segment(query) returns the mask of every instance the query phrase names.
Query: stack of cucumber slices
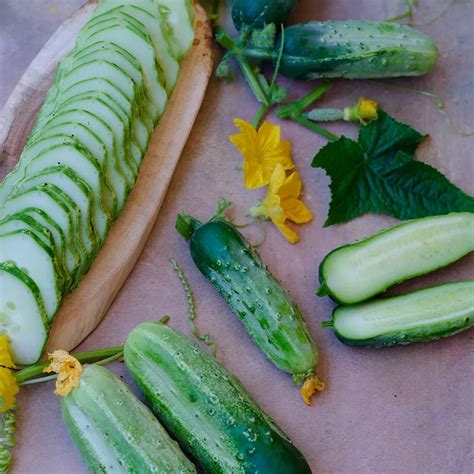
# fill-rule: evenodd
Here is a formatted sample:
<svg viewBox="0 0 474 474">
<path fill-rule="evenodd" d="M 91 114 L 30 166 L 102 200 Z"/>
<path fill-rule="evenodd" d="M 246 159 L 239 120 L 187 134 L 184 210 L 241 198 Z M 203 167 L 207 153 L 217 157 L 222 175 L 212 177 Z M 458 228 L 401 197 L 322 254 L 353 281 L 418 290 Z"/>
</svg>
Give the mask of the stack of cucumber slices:
<svg viewBox="0 0 474 474">
<path fill-rule="evenodd" d="M 0 332 L 9 335 L 14 359 L 17 364 L 32 364 L 39 358 L 47 338 L 49 326 L 60 306 L 63 295 L 74 289 L 87 271 L 105 240 L 111 224 L 121 212 L 134 183 L 153 130 L 163 113 L 177 81 L 181 61 L 189 50 L 194 38 L 193 24 L 194 10 L 192 0 L 102 0 L 78 35 L 74 49 L 60 61 L 51 87 L 18 164 L 0 185 Z"/>
</svg>

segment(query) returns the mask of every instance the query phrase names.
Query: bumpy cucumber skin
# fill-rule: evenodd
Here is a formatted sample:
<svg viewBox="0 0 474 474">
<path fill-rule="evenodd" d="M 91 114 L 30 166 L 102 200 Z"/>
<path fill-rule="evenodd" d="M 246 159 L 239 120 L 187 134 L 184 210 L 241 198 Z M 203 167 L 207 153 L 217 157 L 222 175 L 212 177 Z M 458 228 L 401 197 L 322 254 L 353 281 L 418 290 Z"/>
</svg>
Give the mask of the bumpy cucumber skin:
<svg viewBox="0 0 474 474">
<path fill-rule="evenodd" d="M 420 76 L 430 71 L 437 61 L 438 53 L 436 46 L 429 37 L 407 26 L 394 23 L 358 20 L 313 22 L 291 26 L 285 29 L 283 54 L 280 69 L 280 73 L 288 77 L 298 79 L 334 78 L 341 77 L 354 79 L 395 77 L 402 76 Z M 280 45 L 276 45 L 275 51 L 279 51 Z"/>
<path fill-rule="evenodd" d="M 272 23 L 278 26 L 282 23 L 286 23 L 288 17 L 297 4 L 297 0 L 234 0 L 232 8 L 232 20 L 237 30 L 248 28 L 261 28 L 268 24 Z"/>
<path fill-rule="evenodd" d="M 426 342 L 433 341 L 457 334 L 473 327 L 474 325 L 474 306 L 469 310 L 469 314 L 457 319 L 428 324 L 403 331 L 390 332 L 373 337 L 364 339 L 357 339 L 348 337 L 340 333 L 335 326 L 338 317 L 344 317 L 343 313 L 345 306 L 340 305 L 333 310 L 332 316 L 332 320 L 324 324 L 325 327 L 332 327 L 337 338 L 346 345 L 356 347 L 374 348 L 374 349 L 398 345 L 405 345 L 417 342 Z M 451 283 L 443 286 L 463 284 L 468 282 L 460 282 L 458 283 Z M 369 305 L 373 302 L 380 301 L 380 299 L 370 301 L 361 305 L 365 304 Z M 402 295 L 394 298 L 401 298 L 407 295 Z M 420 292 L 425 290 L 417 290 Z"/>
<path fill-rule="evenodd" d="M 211 356 L 187 337 L 161 323 L 149 322 L 140 325 L 131 332 L 125 345 L 124 355 L 127 367 L 155 413 L 166 428 L 201 465 L 205 472 L 219 473 L 304 474 L 312 472 L 302 455 L 267 414 L 263 412 L 238 380 Z"/>
<path fill-rule="evenodd" d="M 197 229 L 190 241 L 191 255 L 196 265 L 201 272 L 216 288 L 224 297 L 234 312 L 242 321 L 248 333 L 257 345 L 274 364 L 284 371 L 293 375 L 295 383 L 300 383 L 307 377 L 315 373 L 318 357 L 316 346 L 297 304 L 274 276 L 270 273 L 257 254 L 241 234 L 230 224 L 223 221 L 212 221 Z"/>
<path fill-rule="evenodd" d="M 117 472 L 150 473 L 155 472 L 190 473 L 196 472 L 192 463 L 184 456 L 176 442 L 172 440 L 147 407 L 136 398 L 124 383 L 106 368 L 87 364 L 84 369 L 79 386 L 61 400 L 63 418 L 71 436 L 80 450 L 82 458 L 92 473 L 100 473 Z M 75 421 L 78 411 L 88 422 L 86 427 L 80 426 Z M 93 432 L 100 433 L 104 449 L 89 435 Z"/>
<path fill-rule="evenodd" d="M 328 296 L 334 301 L 341 304 L 352 304 L 357 303 L 352 301 L 345 301 L 337 296 L 326 283 L 325 270 L 325 264 L 332 255 L 338 251 L 345 248 L 364 245 L 372 240 L 384 235 L 403 226 L 413 225 L 426 219 L 446 218 L 446 217 L 465 214 L 466 215 L 472 216 L 472 213 L 450 213 L 450 214 L 438 216 L 430 216 L 412 220 L 380 231 L 370 236 L 359 241 L 343 245 L 329 252 L 320 263 L 318 273 L 320 286 L 316 293 L 319 297 Z M 386 286 L 382 291 L 375 291 L 367 297 L 364 301 L 383 292 L 392 286 L 399 284 L 407 280 L 426 274 L 424 271 L 412 275 L 408 275 L 404 278 L 394 282 L 390 285 Z M 449 261 L 445 265 L 433 267 L 430 271 L 434 271 L 449 265 L 454 262 Z M 472 250 L 459 257 L 462 258 L 470 253 Z"/>
</svg>

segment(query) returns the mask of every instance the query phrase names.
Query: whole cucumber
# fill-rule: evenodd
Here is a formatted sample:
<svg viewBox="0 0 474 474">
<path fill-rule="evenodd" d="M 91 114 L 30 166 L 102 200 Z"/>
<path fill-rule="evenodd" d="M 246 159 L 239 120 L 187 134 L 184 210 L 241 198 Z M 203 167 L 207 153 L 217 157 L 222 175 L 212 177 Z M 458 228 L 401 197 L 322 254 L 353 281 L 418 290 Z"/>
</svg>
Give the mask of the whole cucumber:
<svg viewBox="0 0 474 474">
<path fill-rule="evenodd" d="M 92 473 L 196 473 L 195 467 L 184 455 L 176 442 L 172 440 L 148 408 L 137 399 L 124 383 L 106 368 L 95 365 L 86 365 L 80 379 L 80 384 L 67 395 L 61 398 L 62 415 L 69 433 L 79 448 L 82 458 Z"/>
<path fill-rule="evenodd" d="M 367 302 L 348 306 L 339 306 L 334 310 L 332 320 L 322 324 L 326 327 L 332 327 L 339 340 L 347 345 L 376 348 L 398 344 L 404 344 L 434 340 L 453 335 L 468 329 L 474 325 L 474 281 L 465 281 L 441 285 L 389 298 L 371 300 Z"/>
<path fill-rule="evenodd" d="M 176 228 L 185 237 L 190 240 L 191 255 L 195 264 L 201 272 L 225 298 L 232 310 L 241 320 L 250 336 L 271 362 L 284 371 L 292 374 L 294 382 L 298 384 L 315 376 L 318 354 L 315 343 L 297 304 L 282 285 L 269 271 L 258 255 L 245 238 L 233 225 L 223 220 L 212 220 L 204 224 L 185 214 L 179 214 Z"/>
<path fill-rule="evenodd" d="M 422 75 L 430 71 L 437 62 L 438 52 L 435 43 L 426 35 L 405 25 L 387 22 L 360 20 L 313 22 L 295 25 L 285 28 L 283 50 L 279 72 L 288 77 L 298 79 L 337 78 L 364 79 Z M 258 59 L 276 61 L 281 47 L 281 36 L 274 49 L 270 51 L 243 48 L 239 54 Z"/>
<path fill-rule="evenodd" d="M 256 403 L 237 378 L 186 336 L 158 322 L 147 322 L 139 325 L 130 333 L 124 348 L 125 363 L 155 413 L 167 429 L 199 463 L 205 472 L 214 473 L 306 474 L 312 472 L 304 457 L 272 420 Z"/>
<path fill-rule="evenodd" d="M 241 30 L 247 28 L 262 28 L 266 25 L 271 24 L 279 25 L 286 22 L 288 17 L 297 4 L 297 0 L 234 0 L 232 7 L 232 16 L 233 22 L 237 30 Z"/>
</svg>

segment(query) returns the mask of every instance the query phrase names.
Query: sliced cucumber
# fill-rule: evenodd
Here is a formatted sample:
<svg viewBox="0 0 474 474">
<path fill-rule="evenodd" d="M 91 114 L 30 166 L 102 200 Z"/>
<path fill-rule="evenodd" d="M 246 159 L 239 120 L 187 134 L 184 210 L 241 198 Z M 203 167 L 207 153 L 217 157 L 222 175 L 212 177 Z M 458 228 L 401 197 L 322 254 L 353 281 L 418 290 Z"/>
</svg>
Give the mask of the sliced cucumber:
<svg viewBox="0 0 474 474">
<path fill-rule="evenodd" d="M 67 206 L 50 190 L 45 186 L 38 186 L 25 192 L 11 196 L 2 203 L 0 207 L 0 219 L 21 211 L 33 208 L 39 209 L 46 215 L 55 222 L 64 234 L 66 246 L 66 263 L 71 275 L 71 288 L 76 286 L 78 281 L 78 270 L 81 264 L 81 258 L 79 252 L 78 245 L 75 240 L 73 219 Z"/>
<path fill-rule="evenodd" d="M 48 325 L 47 317 L 38 287 L 31 278 L 12 263 L 0 263 L 0 307 L 0 333 L 8 335 L 13 361 L 20 365 L 29 365 L 35 363 L 41 355 L 47 337 Z"/>
<path fill-rule="evenodd" d="M 122 207 L 130 190 L 127 179 L 122 170 L 126 165 L 118 162 L 119 157 L 116 154 L 117 146 L 114 133 L 109 124 L 102 117 L 84 110 L 74 109 L 58 114 L 45 125 L 41 133 L 42 136 L 47 137 L 50 133 L 55 134 L 56 130 L 61 129 L 67 130 L 68 126 L 71 121 L 76 122 L 81 124 L 89 130 L 94 132 L 104 145 L 106 150 L 106 155 L 94 153 L 91 145 L 85 137 L 78 136 L 78 138 L 94 155 L 97 160 L 100 164 L 104 173 L 104 183 L 108 183 L 113 192 L 106 186 L 108 191 L 104 197 L 104 203 L 114 219 Z"/>
<path fill-rule="evenodd" d="M 53 233 L 49 228 L 49 226 L 45 226 L 40 218 L 33 212 L 27 213 L 33 209 L 31 209 L 17 213 L 0 220 L 0 234 L 8 233 L 19 230 L 27 230 L 34 233 L 40 240 L 54 252 L 56 260 L 58 271 L 60 275 L 60 279 L 63 284 L 61 291 L 66 291 L 69 280 L 69 276 L 65 267 L 65 259 L 61 247 L 57 247 Z"/>
<path fill-rule="evenodd" d="M 146 36 L 124 20 L 112 18 L 109 23 L 96 31 L 91 32 L 85 31 L 81 32 L 77 40 L 77 46 L 79 47 L 99 41 L 108 41 L 123 47 L 136 58 L 142 69 L 145 88 L 155 107 L 153 118 L 155 123 L 162 114 L 167 101 L 167 95 L 165 90 L 159 79 L 155 60 L 154 51 Z"/>
<path fill-rule="evenodd" d="M 379 347 L 440 339 L 444 337 L 456 334 L 469 328 L 474 325 L 474 281 L 466 281 L 441 285 L 386 299 L 377 299 L 364 303 L 347 306 L 339 306 L 334 311 L 332 320 L 322 324 L 335 330 L 336 335 L 343 343 L 354 346 L 373 347 Z"/>
<path fill-rule="evenodd" d="M 61 291 L 63 284 L 59 279 L 59 273 L 57 261 L 53 250 L 49 247 L 34 233 L 28 230 L 17 230 L 12 232 L 0 235 L 0 262 L 10 262 L 27 274 L 36 284 L 40 291 L 46 313 L 50 321 L 58 310 L 62 298 Z"/>
<path fill-rule="evenodd" d="M 147 2 L 133 1 L 121 2 L 118 6 L 116 1 L 105 0 L 101 2 L 99 6 L 94 12 L 92 19 L 89 23 L 89 27 L 102 21 L 112 15 L 116 17 L 121 16 L 130 22 L 141 31 L 146 31 L 150 39 L 155 52 L 156 59 L 164 74 L 164 85 L 169 96 L 176 85 L 179 72 L 179 63 L 173 55 L 169 37 L 169 33 L 157 6 L 154 2 Z M 153 7 L 153 13 L 150 12 L 151 8 L 147 10 L 142 7 L 145 2 L 149 7 Z"/>
<path fill-rule="evenodd" d="M 103 218 L 103 214 L 95 212 L 94 199 L 91 188 L 71 169 L 62 165 L 57 165 L 43 170 L 26 178 L 19 183 L 17 187 L 18 191 L 23 191 L 41 184 L 50 184 L 55 186 L 60 189 L 70 197 L 75 203 L 78 209 L 83 239 L 86 249 L 89 254 L 95 254 L 105 237 L 96 232 L 96 225 L 103 227 L 105 224 Z"/>
<path fill-rule="evenodd" d="M 194 21 L 194 9 L 193 2 L 189 0 L 155 0 L 165 17 L 173 36 L 172 42 L 176 47 L 176 54 L 179 59 L 182 59 L 188 52 L 192 45 L 194 38 L 193 19 Z"/>
<path fill-rule="evenodd" d="M 318 292 L 319 297 L 328 294 L 341 303 L 349 304 L 363 301 L 402 281 L 439 269 L 461 258 L 474 250 L 474 214 L 465 212 L 424 218 L 410 221 L 383 231 L 361 241 L 341 247 L 329 253 L 320 265 L 321 286 Z"/>
</svg>

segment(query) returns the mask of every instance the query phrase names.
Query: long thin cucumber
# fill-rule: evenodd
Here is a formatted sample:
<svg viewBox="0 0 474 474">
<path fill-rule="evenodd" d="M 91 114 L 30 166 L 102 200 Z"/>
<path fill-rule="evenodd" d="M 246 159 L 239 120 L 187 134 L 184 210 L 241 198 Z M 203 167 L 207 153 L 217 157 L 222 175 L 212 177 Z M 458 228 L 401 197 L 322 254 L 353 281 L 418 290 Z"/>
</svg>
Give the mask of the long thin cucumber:
<svg viewBox="0 0 474 474">
<path fill-rule="evenodd" d="M 461 282 L 450 283 L 420 290 L 407 294 L 384 299 L 377 299 L 355 305 L 339 306 L 334 310 L 332 320 L 325 322 L 323 326 L 333 328 L 338 339 L 347 345 L 377 348 L 397 344 L 404 344 L 434 340 L 453 335 L 470 328 L 474 325 L 474 280 Z"/>
<path fill-rule="evenodd" d="M 340 303 L 349 304 L 358 303 L 384 291 L 391 286 L 411 278 L 425 274 L 453 263 L 474 250 L 474 214 L 466 212 L 416 219 L 385 230 L 358 242 L 340 247 L 329 253 L 320 265 L 320 274 L 321 286 L 317 292 L 319 296 L 329 295 Z"/>
</svg>

